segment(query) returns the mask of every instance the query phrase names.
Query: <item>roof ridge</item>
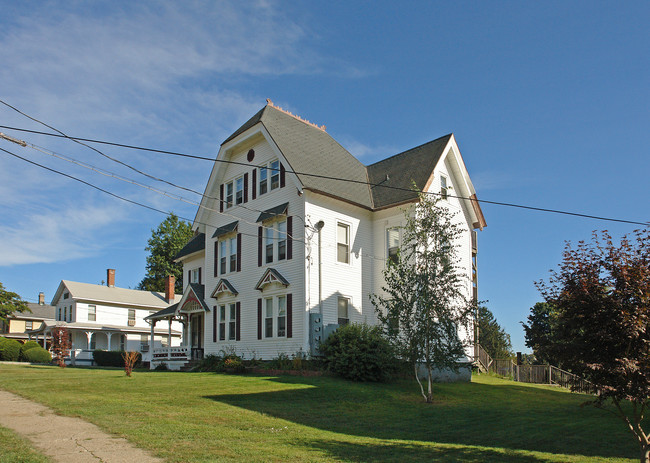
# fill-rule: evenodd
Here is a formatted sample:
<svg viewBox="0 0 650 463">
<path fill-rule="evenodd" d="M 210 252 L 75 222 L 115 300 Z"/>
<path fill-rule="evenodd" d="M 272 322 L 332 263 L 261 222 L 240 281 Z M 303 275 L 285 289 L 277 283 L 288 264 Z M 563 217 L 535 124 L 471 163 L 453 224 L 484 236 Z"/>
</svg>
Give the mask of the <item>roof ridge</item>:
<svg viewBox="0 0 650 463">
<path fill-rule="evenodd" d="M 326 133 L 326 125 L 318 125 L 310 121 L 292 113 L 291 112 L 280 107 L 273 103 L 270 98 L 266 98 L 267 105 L 292 117 L 304 123 L 320 130 Z"/>
<path fill-rule="evenodd" d="M 372 164 L 367 165 L 366 168 L 374 166 L 391 159 L 422 147 L 426 145 L 430 144 L 443 139 L 447 137 L 453 136 L 453 132 L 447 134 L 414 147 L 380 160 Z"/>
</svg>

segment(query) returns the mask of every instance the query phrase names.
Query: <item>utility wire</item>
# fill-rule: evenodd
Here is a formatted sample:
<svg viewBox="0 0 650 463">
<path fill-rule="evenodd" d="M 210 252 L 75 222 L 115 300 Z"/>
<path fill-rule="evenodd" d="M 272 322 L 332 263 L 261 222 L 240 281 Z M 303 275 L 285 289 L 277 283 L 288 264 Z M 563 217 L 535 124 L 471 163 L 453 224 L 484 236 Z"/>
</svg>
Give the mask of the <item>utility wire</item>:
<svg viewBox="0 0 650 463">
<path fill-rule="evenodd" d="M 70 136 L 26 114 L 0 99 L 1 103 L 18 112 L 26 117 L 43 125 L 59 133 L 56 134 L 1 125 L 1 128 L 69 139 L 91 149 L 96 152 L 147 177 L 205 197 L 202 193 L 196 191 L 153 176 L 108 155 L 83 142 L 95 143 L 124 148 L 196 159 L 250 167 L 252 164 L 227 160 L 222 160 L 201 156 L 164 150 L 155 149 L 99 140 L 75 137 Z M 632 221 L 554 209 L 522 205 L 513 203 L 469 198 L 455 195 L 447 194 L 448 197 L 488 204 L 536 211 L 587 218 L 598 220 L 647 226 L 649 222 Z M 365 185 L 373 188 L 378 187 L 395 190 L 413 192 L 412 189 L 394 186 L 382 185 L 385 181 L 374 183 L 359 180 L 301 172 L 286 169 L 287 173 Z M 440 196 L 440 192 L 429 192 L 414 190 L 418 193 Z M 269 170 L 278 170 L 269 168 Z"/>
</svg>

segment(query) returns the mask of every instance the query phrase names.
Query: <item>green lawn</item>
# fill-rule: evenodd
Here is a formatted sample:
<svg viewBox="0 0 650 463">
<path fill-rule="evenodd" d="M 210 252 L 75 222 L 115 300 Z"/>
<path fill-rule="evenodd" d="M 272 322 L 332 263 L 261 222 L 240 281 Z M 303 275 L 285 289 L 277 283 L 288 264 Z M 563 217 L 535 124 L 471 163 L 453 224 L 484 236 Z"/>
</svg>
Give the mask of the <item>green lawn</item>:
<svg viewBox="0 0 650 463">
<path fill-rule="evenodd" d="M 32 449 L 31 443 L 26 439 L 19 436 L 12 431 L 6 428 L 0 427 L 0 463 L 48 463 L 52 461 L 36 451 Z"/>
<path fill-rule="evenodd" d="M 136 372 L 128 379 L 122 371 L 10 365 L 0 365 L 0 387 L 44 403 L 63 414 L 82 417 L 172 462 L 203 461 L 396 461 L 532 462 L 635 461 L 638 457 L 636 445 L 622 423 L 601 410 L 580 406 L 588 397 L 546 387 L 526 385 L 481 375 L 471 383 L 435 385 L 435 404 L 423 404 L 415 381 L 386 384 L 358 384 L 327 377 L 308 378 L 296 377 L 240 376 L 206 373 Z"/>
</svg>

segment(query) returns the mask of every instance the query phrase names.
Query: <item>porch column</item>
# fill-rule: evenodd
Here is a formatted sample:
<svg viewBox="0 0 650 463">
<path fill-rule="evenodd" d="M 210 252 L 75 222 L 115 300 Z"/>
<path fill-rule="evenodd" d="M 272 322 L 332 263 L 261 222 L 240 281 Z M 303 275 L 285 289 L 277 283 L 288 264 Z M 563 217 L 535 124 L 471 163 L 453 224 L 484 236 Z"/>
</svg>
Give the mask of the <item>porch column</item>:
<svg viewBox="0 0 650 463">
<path fill-rule="evenodd" d="M 87 339 L 87 349 L 90 350 L 91 348 L 91 341 L 93 332 L 87 331 L 85 332 Z"/>
<path fill-rule="evenodd" d="M 168 346 L 171 347 L 172 341 L 172 317 L 169 317 L 168 320 Z"/>
<path fill-rule="evenodd" d="M 155 325 L 157 320 L 153 319 L 155 320 L 151 320 L 150 342 L 150 346 L 151 358 L 153 361 L 153 350 L 155 346 L 154 341 L 154 333 Z"/>
<path fill-rule="evenodd" d="M 110 351 L 111 351 L 111 339 L 113 334 L 112 332 L 108 332 L 106 333 L 108 344 L 107 350 Z"/>
<path fill-rule="evenodd" d="M 44 328 L 43 333 L 43 348 L 46 349 L 46 331 Z"/>
</svg>

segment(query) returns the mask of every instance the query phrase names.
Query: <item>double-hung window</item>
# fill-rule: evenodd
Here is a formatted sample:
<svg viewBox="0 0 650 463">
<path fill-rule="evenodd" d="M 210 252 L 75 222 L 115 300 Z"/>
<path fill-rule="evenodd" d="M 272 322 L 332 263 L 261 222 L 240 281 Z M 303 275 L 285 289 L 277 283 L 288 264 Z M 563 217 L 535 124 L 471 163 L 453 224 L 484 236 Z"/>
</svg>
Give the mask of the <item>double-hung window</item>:
<svg viewBox="0 0 650 463">
<path fill-rule="evenodd" d="M 265 263 L 269 263 L 273 262 L 274 253 L 275 235 L 275 230 L 272 224 L 266 227 L 265 230 L 266 237 L 265 242 Z"/>
<path fill-rule="evenodd" d="M 226 306 L 222 304 L 219 308 L 219 340 L 222 341 L 226 339 Z"/>
<path fill-rule="evenodd" d="M 286 337 L 286 296 L 278 296 L 277 300 L 278 304 L 277 321 L 277 337 Z"/>
<path fill-rule="evenodd" d="M 400 242 L 399 228 L 388 228 L 386 233 L 387 249 L 387 256 L 388 260 L 394 263 L 397 263 L 398 253 Z"/>
<path fill-rule="evenodd" d="M 236 304 L 232 302 L 229 306 L 229 340 L 235 340 L 236 338 Z"/>
<path fill-rule="evenodd" d="M 96 321 L 96 306 L 94 305 L 89 305 L 88 308 L 88 321 Z"/>
<path fill-rule="evenodd" d="M 337 262 L 349 264 L 350 244 L 350 229 L 349 225 L 341 223 L 337 223 Z"/>
<path fill-rule="evenodd" d="M 280 164 L 278 160 L 277 160 L 270 162 L 271 178 L 271 184 L 270 189 L 272 190 L 276 189 L 280 187 Z"/>
<path fill-rule="evenodd" d="M 134 326 L 135 324 L 136 318 L 135 309 L 128 309 L 128 325 L 130 326 Z"/>
<path fill-rule="evenodd" d="M 25 329 L 28 330 L 32 330 L 33 328 L 33 321 L 26 321 L 25 324 Z"/>
<path fill-rule="evenodd" d="M 259 195 L 262 195 L 268 192 L 268 170 L 266 166 L 263 166 L 259 168 Z"/>
<path fill-rule="evenodd" d="M 229 239 L 230 255 L 229 262 L 230 260 L 229 271 L 234 273 L 237 269 L 237 238 L 238 237 L 234 236 Z"/>
<path fill-rule="evenodd" d="M 274 322 L 273 324 L 274 313 L 273 302 L 273 298 L 266 298 L 265 301 L 265 325 L 264 323 L 265 329 L 265 338 L 269 338 L 273 337 L 273 328 Z"/>
<path fill-rule="evenodd" d="M 338 325 L 347 325 L 349 322 L 349 299 L 344 297 L 338 297 Z"/>
<path fill-rule="evenodd" d="M 226 240 L 223 240 L 219 242 L 219 243 L 220 274 L 224 275 L 227 271 L 227 244 Z"/>
<path fill-rule="evenodd" d="M 440 194 L 441 198 L 446 200 L 448 197 L 448 188 L 447 179 L 448 178 L 443 175 L 441 175 L 440 180 L 440 187 L 441 185 Z"/>
<path fill-rule="evenodd" d="M 195 268 L 197 269 L 192 269 L 190 272 L 190 283 L 195 283 L 200 284 L 200 268 Z"/>
<path fill-rule="evenodd" d="M 281 221 L 267 223 L 264 227 L 264 263 L 271 263 L 275 261 L 287 260 L 287 223 L 286 219 Z"/>
<path fill-rule="evenodd" d="M 238 205 L 243 203 L 243 188 L 244 186 L 243 177 L 240 177 L 235 180 L 235 203 Z"/>
<path fill-rule="evenodd" d="M 278 261 L 285 260 L 286 258 L 287 234 L 287 221 L 282 221 L 277 223 L 278 231 L 278 238 L 277 247 L 278 251 L 277 256 Z"/>
<path fill-rule="evenodd" d="M 226 184 L 226 203 L 225 207 L 230 209 L 233 205 L 233 196 L 234 192 L 233 191 L 234 189 L 233 182 L 230 182 Z"/>
</svg>

